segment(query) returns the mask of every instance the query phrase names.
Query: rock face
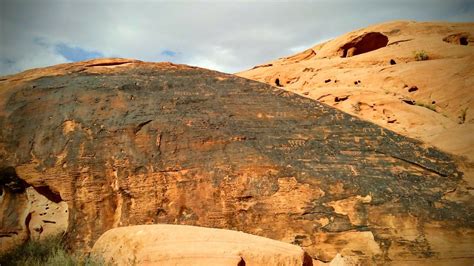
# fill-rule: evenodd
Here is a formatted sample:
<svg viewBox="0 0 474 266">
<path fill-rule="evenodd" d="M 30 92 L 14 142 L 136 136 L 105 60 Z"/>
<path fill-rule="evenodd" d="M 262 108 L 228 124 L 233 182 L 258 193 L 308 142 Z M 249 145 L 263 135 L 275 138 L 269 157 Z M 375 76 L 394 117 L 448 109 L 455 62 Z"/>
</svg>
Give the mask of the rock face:
<svg viewBox="0 0 474 266">
<path fill-rule="evenodd" d="M 112 263 L 116 265 L 231 265 L 237 266 L 248 265 L 284 265 L 293 266 L 312 265 L 312 260 L 301 247 L 236 231 L 181 225 L 137 225 L 139 226 L 121 227 L 109 230 L 100 237 L 94 245 L 92 253 L 103 258 L 106 263 Z"/>
<path fill-rule="evenodd" d="M 313 47 L 295 55 L 279 59 L 237 74 L 244 77 L 278 86 L 306 97 L 318 100 L 346 112 L 404 135 L 421 140 L 448 152 L 467 157 L 474 162 L 474 92 L 474 23 L 442 23 L 403 21 L 396 21 L 375 25 L 354 31 Z M 417 61 L 417 59 L 427 58 L 429 60 Z"/>
<path fill-rule="evenodd" d="M 195 225 L 236 230 L 299 245 L 315 260 L 327 262 L 338 256 L 354 259 L 361 263 L 407 262 L 428 263 L 469 263 L 473 262 L 474 210 L 472 203 L 472 186 L 451 156 L 435 149 L 344 113 L 326 105 L 268 85 L 226 74 L 181 65 L 145 63 L 131 60 L 117 59 L 89 61 L 30 71 L 2 78 L 0 84 L 0 169 L 13 168 L 19 185 L 43 188 L 39 191 L 58 202 L 66 202 L 69 211 L 68 236 L 71 246 L 88 251 L 104 231 L 120 226 L 161 223 Z M 21 234 L 24 226 L 2 226 L 2 246 L 10 240 L 12 235 Z M 3 182 L 3 197 L 21 197 L 23 192 Z M 2 207 L 3 218 L 17 215 L 5 211 L 22 207 L 4 202 L 9 208 Z M 15 217 L 19 224 L 29 223 L 21 217 Z"/>
<path fill-rule="evenodd" d="M 67 232 L 69 215 L 67 202 L 61 201 L 54 201 L 47 198 L 46 196 L 50 195 L 47 187 L 35 187 L 30 186 L 16 176 L 14 168 L 9 167 L 0 170 L 0 193 L 0 229 L 0 252 L 7 250 L 29 239 L 40 240 L 47 236 L 60 234 Z"/>
</svg>

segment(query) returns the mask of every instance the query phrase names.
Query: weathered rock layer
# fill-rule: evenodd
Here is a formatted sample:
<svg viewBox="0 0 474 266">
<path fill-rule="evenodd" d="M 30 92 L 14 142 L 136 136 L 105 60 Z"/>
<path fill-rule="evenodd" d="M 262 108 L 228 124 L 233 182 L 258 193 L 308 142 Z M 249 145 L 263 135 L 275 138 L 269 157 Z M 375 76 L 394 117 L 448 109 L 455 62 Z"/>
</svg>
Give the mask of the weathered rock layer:
<svg viewBox="0 0 474 266">
<path fill-rule="evenodd" d="M 29 186 L 46 187 L 50 197 L 67 203 L 69 210 L 68 234 L 71 245 L 88 250 L 105 230 L 119 226 L 161 223 L 196 225 L 240 230 L 245 232 L 300 245 L 316 260 L 329 261 L 338 254 L 365 262 L 470 262 L 474 256 L 472 245 L 474 222 L 473 209 L 462 173 L 450 156 L 418 142 L 341 112 L 328 106 L 267 85 L 234 76 L 196 68 L 165 63 L 157 64 L 117 59 L 67 64 L 2 78 L 0 84 L 0 168 L 14 167 L 17 176 Z M 13 229 L 2 226 L 2 234 Z M 0 241 L 5 244 L 9 237 L 1 237 Z M 22 193 L 5 189 L 6 193 Z"/>
</svg>

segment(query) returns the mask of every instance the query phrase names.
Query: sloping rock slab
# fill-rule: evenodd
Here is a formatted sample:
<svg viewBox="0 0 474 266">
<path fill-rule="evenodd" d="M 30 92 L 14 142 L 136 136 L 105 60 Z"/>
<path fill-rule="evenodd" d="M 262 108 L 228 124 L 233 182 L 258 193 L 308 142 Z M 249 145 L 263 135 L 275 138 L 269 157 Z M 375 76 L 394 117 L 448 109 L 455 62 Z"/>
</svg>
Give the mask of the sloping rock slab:
<svg viewBox="0 0 474 266">
<path fill-rule="evenodd" d="M 394 261 L 438 261 L 442 259 L 468 259 L 474 257 L 472 246 L 474 221 L 474 208 L 460 188 L 463 183 L 462 175 L 449 155 L 315 101 L 257 82 L 208 70 L 166 63 L 155 64 L 129 60 L 101 61 L 96 60 L 30 71 L 0 79 L 0 168 L 14 168 L 15 174 L 29 186 L 42 187 L 53 200 L 66 202 L 69 209 L 68 239 L 72 247 L 88 250 L 106 230 L 120 226 L 160 223 L 197 225 L 238 230 L 302 246 L 314 258 L 328 263 L 337 255 L 356 258 L 363 264 Z M 1 228 L 2 232 L 19 233 L 25 226 L 10 225 Z M 2 217 L 15 214 L 4 213 Z"/>
</svg>

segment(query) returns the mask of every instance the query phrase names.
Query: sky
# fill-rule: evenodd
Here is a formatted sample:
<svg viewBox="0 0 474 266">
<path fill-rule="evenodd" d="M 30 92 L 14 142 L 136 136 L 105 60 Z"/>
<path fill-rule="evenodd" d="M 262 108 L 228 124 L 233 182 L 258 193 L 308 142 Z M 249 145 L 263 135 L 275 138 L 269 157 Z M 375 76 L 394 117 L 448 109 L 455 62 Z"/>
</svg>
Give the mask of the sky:
<svg viewBox="0 0 474 266">
<path fill-rule="evenodd" d="M 33 68 L 102 57 L 123 57 L 155 62 L 168 61 L 203 67 L 229 73 L 235 73 L 269 61 L 301 51 L 321 42 L 362 27 L 391 20 L 474 22 L 474 0 L 314 0 L 273 1 L 263 0 L 164 1 L 142 0 L 0 0 L 0 75 L 10 74 Z"/>
</svg>

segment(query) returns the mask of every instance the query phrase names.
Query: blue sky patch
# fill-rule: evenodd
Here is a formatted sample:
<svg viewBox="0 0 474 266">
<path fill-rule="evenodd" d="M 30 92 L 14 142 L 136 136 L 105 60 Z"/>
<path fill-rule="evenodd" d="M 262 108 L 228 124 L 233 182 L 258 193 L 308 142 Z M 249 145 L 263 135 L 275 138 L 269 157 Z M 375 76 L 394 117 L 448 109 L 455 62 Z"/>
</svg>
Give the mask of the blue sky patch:
<svg viewBox="0 0 474 266">
<path fill-rule="evenodd" d="M 174 51 L 170 50 L 165 50 L 161 52 L 161 55 L 165 56 L 172 57 L 176 56 L 178 54 Z"/>
<path fill-rule="evenodd" d="M 68 60 L 73 62 L 102 57 L 104 57 L 104 56 L 101 52 L 93 51 L 89 51 L 85 50 L 80 47 L 76 46 L 71 46 L 62 43 L 60 44 L 55 45 L 55 48 L 56 52 L 60 54 Z"/>
</svg>

